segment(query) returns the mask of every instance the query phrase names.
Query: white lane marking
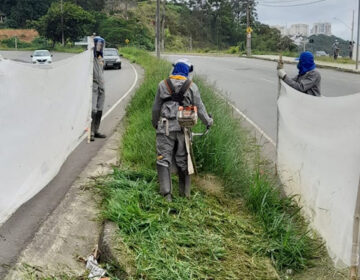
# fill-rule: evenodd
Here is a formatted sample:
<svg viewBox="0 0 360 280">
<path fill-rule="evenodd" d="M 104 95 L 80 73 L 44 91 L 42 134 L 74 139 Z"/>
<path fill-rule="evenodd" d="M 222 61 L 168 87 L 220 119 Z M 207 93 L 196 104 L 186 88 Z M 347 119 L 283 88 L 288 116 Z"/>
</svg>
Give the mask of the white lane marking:
<svg viewBox="0 0 360 280">
<path fill-rule="evenodd" d="M 229 103 L 233 109 L 239 113 L 245 120 L 257 130 L 258 130 L 260 134 L 264 137 L 275 147 L 276 147 L 276 143 L 271 139 L 269 135 L 268 135 L 253 121 L 248 117 L 241 111 L 231 103 Z"/>
<path fill-rule="evenodd" d="M 132 68 L 135 74 L 135 78 L 134 82 L 128 91 L 112 106 L 105 114 L 102 118 L 102 120 L 106 118 L 123 100 L 129 95 L 136 85 L 138 80 L 138 74 L 136 69 L 130 62 L 129 64 Z"/>
</svg>

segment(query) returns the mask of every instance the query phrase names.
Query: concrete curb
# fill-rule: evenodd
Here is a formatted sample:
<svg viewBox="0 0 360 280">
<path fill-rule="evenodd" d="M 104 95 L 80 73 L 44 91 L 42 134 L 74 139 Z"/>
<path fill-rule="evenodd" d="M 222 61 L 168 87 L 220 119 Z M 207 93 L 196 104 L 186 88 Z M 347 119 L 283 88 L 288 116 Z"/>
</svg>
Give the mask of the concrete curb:
<svg viewBox="0 0 360 280">
<path fill-rule="evenodd" d="M 335 70 L 337 71 L 350 73 L 359 74 L 360 74 L 360 71 L 349 69 L 333 66 L 327 65 L 317 64 L 315 65 L 319 68 Z M 245 56 L 242 58 L 255 59 L 268 61 L 277 62 L 279 61 L 276 59 L 271 58 L 267 58 L 253 57 L 255 56 L 248 57 Z M 289 64 L 297 64 L 297 62 L 295 60 L 294 62 L 290 61 L 284 61 L 284 63 Z"/>
<path fill-rule="evenodd" d="M 104 221 L 103 228 L 99 240 L 98 246 L 101 254 L 100 257 L 100 262 L 110 264 L 114 268 L 115 272 L 115 276 L 121 279 L 128 279 L 134 277 L 136 273 L 136 269 L 135 258 L 130 250 L 123 241 L 118 233 L 119 229 L 117 225 L 110 221 Z"/>
</svg>

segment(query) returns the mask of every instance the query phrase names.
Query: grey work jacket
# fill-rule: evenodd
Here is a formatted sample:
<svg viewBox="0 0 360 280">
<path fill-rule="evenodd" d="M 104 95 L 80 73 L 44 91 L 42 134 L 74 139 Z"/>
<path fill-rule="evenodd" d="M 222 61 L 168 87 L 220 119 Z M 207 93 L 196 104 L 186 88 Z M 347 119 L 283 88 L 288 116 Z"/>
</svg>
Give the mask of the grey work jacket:
<svg viewBox="0 0 360 280">
<path fill-rule="evenodd" d="M 321 80 L 321 76 L 319 72 L 315 69 L 308 72 L 303 75 L 299 75 L 293 78 L 289 78 L 287 74 L 285 77 L 283 81 L 295 89 L 304 93 L 315 96 L 321 96 L 320 85 Z"/>
<path fill-rule="evenodd" d="M 165 102 L 163 101 L 171 96 L 171 95 L 164 81 L 161 81 L 158 86 L 157 92 L 153 106 L 152 113 L 152 123 L 153 127 L 157 129 L 157 133 L 166 133 L 166 124 L 160 120 L 162 119 L 166 119 L 168 123 L 168 131 L 171 132 L 177 131 L 181 131 L 181 128 L 177 120 L 177 115 L 179 103 L 171 100 Z M 195 83 L 192 83 L 189 89 L 185 92 L 184 97 L 183 105 L 188 106 L 192 105 L 197 106 L 198 110 L 198 116 L 202 122 L 206 125 L 212 125 L 212 119 L 208 115 L 205 107 L 201 99 L 199 90 Z M 170 79 L 174 87 L 176 92 L 178 92 L 185 81 L 186 80 Z"/>
</svg>

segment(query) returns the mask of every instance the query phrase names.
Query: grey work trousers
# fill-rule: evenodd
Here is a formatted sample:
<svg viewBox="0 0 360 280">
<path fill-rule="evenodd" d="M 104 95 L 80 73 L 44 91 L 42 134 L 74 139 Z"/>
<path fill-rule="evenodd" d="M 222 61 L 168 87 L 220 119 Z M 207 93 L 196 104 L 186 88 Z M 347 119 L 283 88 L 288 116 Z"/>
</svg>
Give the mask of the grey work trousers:
<svg viewBox="0 0 360 280">
<path fill-rule="evenodd" d="M 105 98 L 105 92 L 103 88 L 99 86 L 99 84 L 95 82 L 93 83 L 92 100 L 92 112 L 97 113 L 95 112 L 102 111 L 103 111 L 104 104 Z"/>
<path fill-rule="evenodd" d="M 185 136 L 183 131 L 178 131 L 174 132 L 170 132 L 168 136 L 166 134 L 158 133 L 156 137 L 157 159 L 157 164 L 166 167 L 170 168 L 174 158 L 177 167 L 184 172 L 187 171 L 187 154 L 185 142 Z"/>
</svg>

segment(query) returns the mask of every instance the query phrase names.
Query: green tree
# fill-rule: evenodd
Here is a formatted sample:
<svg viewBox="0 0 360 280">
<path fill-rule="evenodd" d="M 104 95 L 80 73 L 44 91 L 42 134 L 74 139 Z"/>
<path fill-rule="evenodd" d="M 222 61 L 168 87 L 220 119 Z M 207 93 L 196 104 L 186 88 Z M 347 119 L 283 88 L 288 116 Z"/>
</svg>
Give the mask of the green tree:
<svg viewBox="0 0 360 280">
<path fill-rule="evenodd" d="M 82 8 L 81 7 L 69 2 L 65 2 L 63 6 L 63 12 L 61 12 L 61 8 L 59 3 L 55 2 L 51 6 L 46 14 L 37 21 L 33 23 L 34 26 L 38 31 L 40 35 L 49 39 L 53 41 L 54 45 L 57 42 L 61 42 L 62 36 L 62 30 L 64 30 L 64 34 L 65 40 L 71 41 L 73 42 L 81 37 L 86 35 L 89 26 L 95 24 L 95 19 L 93 15 Z M 61 20 L 61 15 L 63 15 L 63 19 L 64 23 L 62 27 Z"/>
<path fill-rule="evenodd" d="M 146 49 L 153 50 L 154 46 L 153 38 L 150 33 L 146 26 L 139 24 L 136 18 L 131 18 L 128 20 L 121 18 L 111 16 L 101 22 L 99 26 L 98 31 L 99 35 L 105 38 L 108 46 L 115 46 L 124 45 L 126 39 L 129 39 L 131 44 L 141 47 Z"/>
<path fill-rule="evenodd" d="M 84 9 L 90 11 L 100 11 L 104 8 L 105 0 L 66 0 L 80 6 Z"/>
<path fill-rule="evenodd" d="M 15 28 L 22 27 L 26 27 L 27 21 L 36 20 L 45 14 L 52 2 L 56 0 L 0 0 L 0 9 L 7 15 L 9 27 Z"/>
</svg>

